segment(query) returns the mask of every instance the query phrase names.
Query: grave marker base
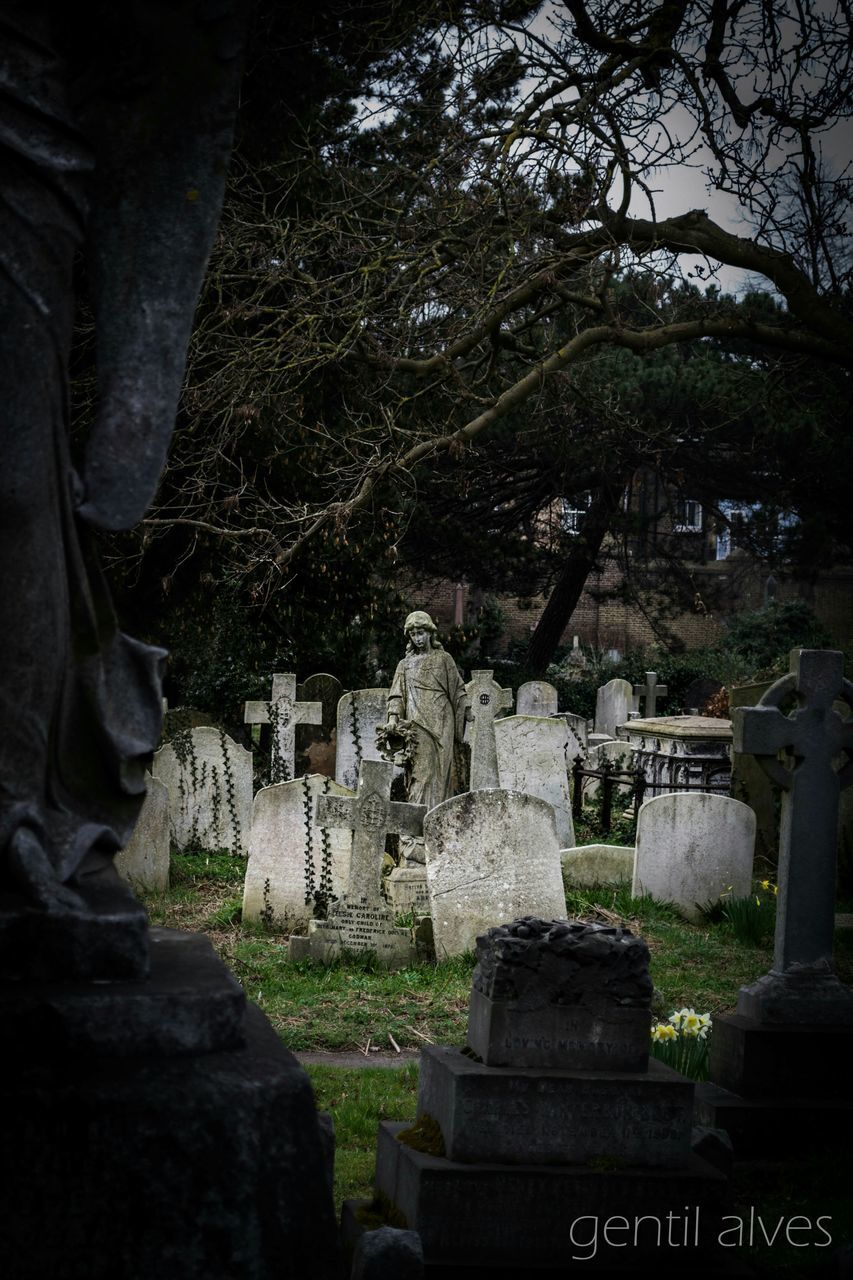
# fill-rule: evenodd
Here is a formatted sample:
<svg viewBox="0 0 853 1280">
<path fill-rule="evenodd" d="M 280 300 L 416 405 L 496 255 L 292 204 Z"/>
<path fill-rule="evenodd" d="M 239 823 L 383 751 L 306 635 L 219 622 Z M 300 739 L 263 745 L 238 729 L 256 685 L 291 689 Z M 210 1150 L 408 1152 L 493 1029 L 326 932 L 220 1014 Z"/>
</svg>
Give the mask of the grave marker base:
<svg viewBox="0 0 853 1280">
<path fill-rule="evenodd" d="M 312 959 L 320 963 L 330 963 L 339 958 L 343 952 L 374 952 L 381 965 L 390 968 L 405 967 L 416 960 L 417 954 L 411 931 L 404 928 L 397 928 L 394 923 L 395 915 L 391 909 L 374 900 L 349 900 L 345 898 L 333 905 L 326 920 L 313 920 L 309 922 L 307 936 L 292 935 L 290 939 L 289 956 L 291 960 Z"/>
</svg>

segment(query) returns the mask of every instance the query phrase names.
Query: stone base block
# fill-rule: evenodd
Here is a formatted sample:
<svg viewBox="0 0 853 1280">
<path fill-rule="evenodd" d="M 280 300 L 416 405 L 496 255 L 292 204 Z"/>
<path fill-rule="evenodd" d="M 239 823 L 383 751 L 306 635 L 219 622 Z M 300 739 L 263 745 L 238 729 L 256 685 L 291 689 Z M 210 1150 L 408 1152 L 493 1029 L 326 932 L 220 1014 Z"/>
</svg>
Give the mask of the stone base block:
<svg viewBox="0 0 853 1280">
<path fill-rule="evenodd" d="M 412 912 L 417 916 L 430 916 L 430 906 L 426 874 L 425 868 L 396 867 L 391 871 L 386 883 L 390 902 L 394 913 L 398 915 Z"/>
<path fill-rule="evenodd" d="M 470 998 L 467 1044 L 488 1066 L 546 1067 L 566 1071 L 584 1070 L 628 1072 L 643 1072 L 648 1064 L 651 1023 L 649 1009 L 611 1006 L 603 1014 L 575 1005 L 539 1004 L 534 1007 L 492 999 L 473 987 Z"/>
<path fill-rule="evenodd" d="M 0 1018 L 6 1035 L 5 1061 L 40 1059 L 50 1055 L 93 1053 L 127 1057 L 150 1053 L 165 1054 L 212 1051 L 240 1047 L 245 1000 L 243 989 L 216 955 L 209 940 L 202 935 L 167 929 L 153 929 L 150 933 L 151 966 L 148 980 L 105 983 L 65 982 L 19 982 L 0 985 Z"/>
<path fill-rule="evenodd" d="M 81 905 L 47 911 L 33 908 L 21 898 L 8 894 L 0 897 L 0 977 L 14 980 L 44 982 L 140 980 L 146 977 L 149 964 L 147 912 L 109 863 L 98 873 L 82 877 L 80 884 L 70 886 L 79 896 Z"/>
<path fill-rule="evenodd" d="M 611 1267 L 623 1272 L 643 1263 L 657 1275 L 697 1275 L 701 1266 L 711 1269 L 724 1261 L 717 1246 L 722 1214 L 726 1212 L 726 1178 L 698 1157 L 691 1156 L 686 1167 L 677 1171 L 490 1164 L 465 1164 L 417 1152 L 397 1141 L 396 1135 L 407 1126 L 383 1121 L 378 1134 L 376 1193 L 395 1224 L 419 1232 L 429 1275 L 446 1275 L 442 1267 L 481 1268 L 520 1276 L 553 1269 L 563 1276 L 582 1269 L 597 1275 Z"/>
<path fill-rule="evenodd" d="M 406 967 L 418 958 L 411 930 L 394 927 L 394 913 L 382 904 L 343 899 L 333 907 L 328 919 L 309 921 L 307 936 L 291 935 L 289 953 L 291 960 L 312 959 L 320 963 L 330 963 L 346 952 L 373 952 L 381 965 L 390 968 Z"/>
<path fill-rule="evenodd" d="M 750 985 L 740 988 L 736 1013 L 748 1019 L 765 1024 L 784 1026 L 792 1025 L 846 1027 L 853 1032 L 853 990 L 841 982 L 833 972 L 801 972 L 765 974 Z"/>
<path fill-rule="evenodd" d="M 299 1275 L 318 1280 L 340 1280 L 333 1202 L 309 1079 L 257 1008 L 247 1009 L 243 1024 L 244 1048 L 230 1052 L 133 1058 L 51 1057 L 17 1070 L 4 1060 L 0 1086 L 4 1131 L 0 1152 L 0 1236 L 7 1280 L 208 1280 L 276 1280 Z"/>
<path fill-rule="evenodd" d="M 738 1014 L 716 1018 L 710 1046 L 710 1077 L 719 1086 L 743 1097 L 760 1099 L 810 1097 L 821 1100 L 850 1097 L 850 1063 L 853 1059 L 853 1026 L 781 1025 L 758 1022 Z"/>
<path fill-rule="evenodd" d="M 693 1082 L 651 1058 L 648 1073 L 561 1072 L 532 1068 L 492 1068 L 476 1062 L 454 1048 L 429 1046 L 422 1050 L 417 1114 L 427 1114 L 440 1125 L 447 1157 L 452 1161 L 534 1165 L 545 1164 L 583 1164 L 593 1160 L 615 1160 L 636 1167 L 681 1168 L 688 1164 L 693 1120 Z"/>
<path fill-rule="evenodd" d="M 708 1081 L 695 1087 L 695 1118 L 696 1124 L 725 1130 L 728 1134 L 737 1160 L 786 1159 L 793 1153 L 800 1157 L 809 1151 L 824 1154 L 834 1146 L 846 1157 L 853 1140 L 853 1097 L 845 1099 L 794 1097 L 745 1098 Z"/>
</svg>

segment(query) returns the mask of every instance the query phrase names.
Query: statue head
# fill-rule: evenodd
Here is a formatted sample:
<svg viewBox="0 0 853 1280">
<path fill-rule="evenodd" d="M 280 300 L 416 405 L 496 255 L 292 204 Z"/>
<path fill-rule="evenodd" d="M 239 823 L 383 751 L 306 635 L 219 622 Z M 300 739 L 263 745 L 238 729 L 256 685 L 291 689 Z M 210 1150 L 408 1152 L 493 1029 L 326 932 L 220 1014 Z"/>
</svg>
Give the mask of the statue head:
<svg viewBox="0 0 853 1280">
<path fill-rule="evenodd" d="M 407 653 L 423 652 L 431 648 L 436 649 L 443 648 L 437 638 L 437 629 L 429 614 L 424 611 L 418 610 L 409 614 L 405 621 L 404 630 L 407 640 Z M 425 635 L 425 640 L 420 640 L 420 637 Z"/>
</svg>

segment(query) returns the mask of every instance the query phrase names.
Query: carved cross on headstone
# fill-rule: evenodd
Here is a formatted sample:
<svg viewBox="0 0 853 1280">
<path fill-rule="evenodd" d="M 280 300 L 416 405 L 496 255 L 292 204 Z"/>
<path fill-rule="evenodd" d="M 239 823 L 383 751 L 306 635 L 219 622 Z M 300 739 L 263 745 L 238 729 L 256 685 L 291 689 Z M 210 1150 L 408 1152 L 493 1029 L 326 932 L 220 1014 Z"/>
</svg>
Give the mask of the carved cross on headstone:
<svg viewBox="0 0 853 1280">
<path fill-rule="evenodd" d="M 734 751 L 754 755 L 771 778 L 783 788 L 779 854 L 777 918 L 773 975 L 831 975 L 836 881 L 836 864 L 840 791 L 853 781 L 853 720 L 843 720 L 832 704 L 841 700 L 853 709 L 853 684 L 843 678 L 843 656 L 840 652 L 802 649 L 792 652 L 789 674 L 776 681 L 753 708 L 737 708 L 732 713 Z M 786 716 L 779 706 L 793 694 L 799 705 Z M 793 767 L 787 768 L 777 757 L 780 751 L 793 755 Z M 845 751 L 849 760 L 838 770 L 835 759 Z"/>
<path fill-rule="evenodd" d="M 513 708 L 513 692 L 502 688 L 493 680 L 493 670 L 472 670 L 471 681 L 466 684 L 466 720 L 470 723 L 469 736 L 471 751 L 470 790 L 500 787 L 494 727 L 494 720 L 498 711 Z"/>
<path fill-rule="evenodd" d="M 294 774 L 295 730 L 297 724 L 322 724 L 322 703 L 296 701 L 296 677 L 294 673 L 274 673 L 272 681 L 272 692 L 270 702 L 250 701 L 245 703 L 244 720 L 246 724 L 272 724 L 271 773 L 275 781 L 284 781 L 292 779 Z"/>
<path fill-rule="evenodd" d="M 317 824 L 324 827 L 349 827 L 354 831 L 347 898 L 379 900 L 383 854 L 388 833 L 422 836 L 426 806 L 391 800 L 390 793 L 395 768 L 390 762 L 364 760 L 360 767 L 356 798 L 348 798 L 325 795 L 317 799 Z"/>
<path fill-rule="evenodd" d="M 657 673 L 653 671 L 646 671 L 646 681 L 644 685 L 633 685 L 633 691 L 636 699 L 645 698 L 645 704 L 642 714 L 644 718 L 650 718 L 657 715 L 657 698 L 666 696 L 668 692 L 668 687 L 658 683 Z"/>
</svg>

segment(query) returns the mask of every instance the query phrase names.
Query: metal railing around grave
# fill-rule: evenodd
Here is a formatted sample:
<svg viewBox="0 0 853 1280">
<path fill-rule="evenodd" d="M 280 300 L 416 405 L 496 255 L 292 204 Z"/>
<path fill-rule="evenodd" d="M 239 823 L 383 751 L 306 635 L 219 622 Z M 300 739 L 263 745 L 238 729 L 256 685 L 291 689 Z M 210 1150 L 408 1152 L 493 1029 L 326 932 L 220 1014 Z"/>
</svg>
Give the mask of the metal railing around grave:
<svg viewBox="0 0 853 1280">
<path fill-rule="evenodd" d="M 618 788 L 630 789 L 630 796 L 625 796 L 626 804 L 632 803 L 635 822 L 644 799 L 659 795 L 684 792 L 701 792 L 730 795 L 731 765 L 719 757 L 692 759 L 691 763 L 699 768 L 699 776 L 687 777 L 685 772 L 683 781 L 671 781 L 660 777 L 648 778 L 643 765 L 649 761 L 640 758 L 634 769 L 619 769 L 605 757 L 598 769 L 587 768 L 585 758 L 577 756 L 572 767 L 572 807 L 574 819 L 581 819 L 585 779 L 600 780 L 602 796 L 600 821 L 603 835 L 610 832 L 612 825 L 613 800 Z"/>
</svg>

